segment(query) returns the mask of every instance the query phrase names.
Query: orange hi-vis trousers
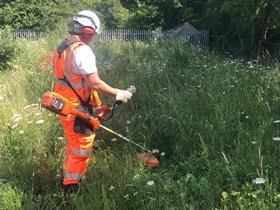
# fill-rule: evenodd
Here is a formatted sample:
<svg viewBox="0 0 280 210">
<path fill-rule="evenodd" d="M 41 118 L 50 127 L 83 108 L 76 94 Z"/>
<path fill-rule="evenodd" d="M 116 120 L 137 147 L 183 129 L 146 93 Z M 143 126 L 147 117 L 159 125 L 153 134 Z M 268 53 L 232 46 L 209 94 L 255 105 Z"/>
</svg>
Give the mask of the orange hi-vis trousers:
<svg viewBox="0 0 280 210">
<path fill-rule="evenodd" d="M 64 133 L 67 140 L 66 153 L 63 184 L 65 185 L 72 184 L 76 184 L 80 181 L 81 177 L 85 174 L 90 157 L 93 147 L 93 142 L 95 137 L 94 133 L 88 135 L 74 132 L 74 127 L 75 117 L 74 115 L 70 115 L 66 117 L 58 116 L 64 129 Z"/>
</svg>

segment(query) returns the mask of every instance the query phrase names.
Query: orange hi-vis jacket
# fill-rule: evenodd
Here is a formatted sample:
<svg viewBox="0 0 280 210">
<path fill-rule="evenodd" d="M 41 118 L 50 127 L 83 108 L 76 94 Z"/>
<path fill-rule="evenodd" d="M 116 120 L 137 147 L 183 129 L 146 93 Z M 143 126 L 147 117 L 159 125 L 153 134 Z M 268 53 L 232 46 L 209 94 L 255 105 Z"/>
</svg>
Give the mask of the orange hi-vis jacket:
<svg viewBox="0 0 280 210">
<path fill-rule="evenodd" d="M 96 91 L 92 91 L 89 85 L 83 76 L 84 75 L 79 75 L 74 72 L 72 63 L 73 55 L 74 50 L 85 43 L 81 42 L 78 36 L 70 35 L 60 44 L 57 50 L 54 55 L 54 74 L 56 78 L 54 89 L 54 91 L 62 95 L 68 99 L 74 106 L 81 103 L 80 98 L 84 102 L 88 102 L 92 105 L 96 106 L 100 106 L 101 102 Z M 72 87 L 72 88 L 67 83 L 67 79 Z M 71 89 L 73 88 L 75 92 Z M 78 98 L 77 93 L 79 96 Z"/>
</svg>

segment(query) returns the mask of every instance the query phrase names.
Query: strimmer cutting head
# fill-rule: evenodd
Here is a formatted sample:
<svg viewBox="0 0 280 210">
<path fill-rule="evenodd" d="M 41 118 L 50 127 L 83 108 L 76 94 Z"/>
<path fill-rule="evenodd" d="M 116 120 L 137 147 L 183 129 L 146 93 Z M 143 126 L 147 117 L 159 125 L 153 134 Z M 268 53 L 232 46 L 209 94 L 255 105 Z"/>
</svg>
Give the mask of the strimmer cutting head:
<svg viewBox="0 0 280 210">
<path fill-rule="evenodd" d="M 136 160 L 141 161 L 146 165 L 152 167 L 160 167 L 160 163 L 158 159 L 152 154 L 154 153 L 145 152 L 141 152 L 143 153 L 137 153 L 134 158 Z"/>
</svg>

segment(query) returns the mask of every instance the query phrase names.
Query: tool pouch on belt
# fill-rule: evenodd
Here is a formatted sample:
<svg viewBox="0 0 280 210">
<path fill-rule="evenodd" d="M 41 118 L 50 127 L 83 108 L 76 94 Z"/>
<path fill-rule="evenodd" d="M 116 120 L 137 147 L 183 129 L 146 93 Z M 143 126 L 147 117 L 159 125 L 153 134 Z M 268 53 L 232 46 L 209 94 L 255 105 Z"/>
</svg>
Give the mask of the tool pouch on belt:
<svg viewBox="0 0 280 210">
<path fill-rule="evenodd" d="M 77 133 L 85 134 L 86 135 L 90 135 L 92 134 L 94 129 L 93 128 L 91 124 L 86 120 L 80 117 L 76 116 L 75 118 L 74 125 L 74 131 Z M 92 108 L 93 107 L 89 106 L 85 108 L 83 107 L 78 107 L 77 110 L 82 111 L 85 113 L 93 114 L 92 113 Z"/>
</svg>

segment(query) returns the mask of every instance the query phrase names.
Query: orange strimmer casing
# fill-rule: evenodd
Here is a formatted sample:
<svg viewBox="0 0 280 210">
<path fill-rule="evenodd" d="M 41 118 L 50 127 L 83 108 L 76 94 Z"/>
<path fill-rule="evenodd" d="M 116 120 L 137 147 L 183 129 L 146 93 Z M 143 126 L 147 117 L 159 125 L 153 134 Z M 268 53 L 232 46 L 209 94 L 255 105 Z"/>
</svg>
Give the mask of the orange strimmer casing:
<svg viewBox="0 0 280 210">
<path fill-rule="evenodd" d="M 43 107 L 59 115 L 63 116 L 67 116 L 70 114 L 76 115 L 84 119 L 89 121 L 93 126 L 94 128 L 98 128 L 100 124 L 100 120 L 82 112 L 77 111 L 75 108 L 74 109 L 69 101 L 69 100 L 57 93 L 53 92 L 47 92 L 43 94 L 41 102 L 42 107 Z"/>
<path fill-rule="evenodd" d="M 43 107 L 53 112 L 63 116 L 67 116 L 67 115 L 71 114 L 73 108 L 68 100 L 59 94 L 54 92 L 49 92 L 44 93 L 42 97 L 41 102 L 42 107 Z"/>
</svg>

